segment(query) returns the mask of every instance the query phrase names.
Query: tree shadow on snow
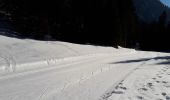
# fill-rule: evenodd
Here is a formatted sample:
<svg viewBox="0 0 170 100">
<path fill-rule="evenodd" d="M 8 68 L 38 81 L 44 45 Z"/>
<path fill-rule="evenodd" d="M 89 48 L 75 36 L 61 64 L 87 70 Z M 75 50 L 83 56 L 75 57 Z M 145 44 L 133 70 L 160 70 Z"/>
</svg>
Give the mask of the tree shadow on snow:
<svg viewBox="0 0 170 100">
<path fill-rule="evenodd" d="M 132 63 L 143 62 L 151 60 L 162 60 L 164 61 L 160 61 L 157 63 L 155 63 L 159 65 L 163 64 L 167 64 L 165 65 L 170 64 L 170 56 L 160 56 L 160 57 L 146 58 L 137 59 L 129 60 L 122 61 L 110 63 L 113 64 L 119 64 L 123 63 L 121 64 L 125 63 L 124 64 L 128 63 Z"/>
</svg>

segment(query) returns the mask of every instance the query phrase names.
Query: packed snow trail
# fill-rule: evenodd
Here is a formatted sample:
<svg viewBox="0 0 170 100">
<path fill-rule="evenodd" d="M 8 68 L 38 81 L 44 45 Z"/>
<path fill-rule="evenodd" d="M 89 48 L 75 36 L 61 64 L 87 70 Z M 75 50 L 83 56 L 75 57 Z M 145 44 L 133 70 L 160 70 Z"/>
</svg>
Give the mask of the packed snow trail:
<svg viewBox="0 0 170 100">
<path fill-rule="evenodd" d="M 80 45 L 68 43 L 47 41 L 24 40 L 0 36 L 0 100 L 170 100 L 170 77 L 169 79 L 170 71 L 170 54 L 166 53 L 154 52 L 136 51 L 132 49 L 128 49 L 122 48 L 116 49 L 112 47 L 104 47 L 85 45 Z"/>
<path fill-rule="evenodd" d="M 64 67 L 59 68 L 50 70 L 38 71 L 22 75 L 18 75 L 14 77 L 4 78 L 0 80 L 0 99 L 3 100 L 99 100 L 97 99 L 106 100 L 101 96 L 105 95 L 110 87 L 116 86 L 117 84 L 126 78 L 129 73 L 133 71 L 137 68 L 142 66 L 146 66 L 144 62 L 140 62 L 127 64 L 124 67 L 124 64 L 114 64 L 114 62 L 125 61 L 131 59 L 140 59 L 145 58 L 144 54 L 146 53 L 142 52 L 137 52 L 137 53 L 129 55 L 118 55 L 120 56 L 108 55 L 98 56 L 87 59 L 82 62 L 75 64 L 69 64 Z M 148 53 L 146 57 L 151 58 L 153 57 L 153 53 Z"/>
<path fill-rule="evenodd" d="M 57 69 L 41 71 L 35 71 L 35 73 L 32 73 L 21 75 L 14 76 L 16 75 L 11 75 L 16 77 L 11 77 L 5 78 L 6 76 L 3 77 L 0 81 L 0 86 L 1 84 L 0 91 L 0 98 L 1 96 L 3 100 L 10 100 L 10 98 L 17 98 L 17 100 L 33 100 L 38 97 L 37 96 L 42 94 L 42 89 L 47 88 L 47 87 L 51 89 L 46 93 L 51 93 L 50 91 L 57 93 L 55 95 L 64 91 L 64 88 L 66 88 L 70 85 L 71 86 L 75 84 L 77 84 L 79 85 L 82 80 L 82 82 L 88 80 L 94 76 L 106 71 L 109 70 L 108 60 L 111 60 L 112 58 L 113 57 L 106 55 L 108 56 L 97 56 L 86 60 L 81 63 L 75 64 L 70 64 L 67 66 L 63 67 L 60 69 L 57 68 Z M 20 90 L 20 95 L 18 95 L 14 93 L 16 95 L 8 95 L 12 92 L 15 92 L 13 91 L 17 91 L 17 94 Z M 31 95 L 30 98 L 25 98 L 30 95 L 29 94 Z M 44 99 L 42 98 L 42 96 L 40 100 Z M 105 66 L 105 62 L 106 64 L 107 66 Z M 55 88 L 55 92 L 54 90 Z"/>
</svg>

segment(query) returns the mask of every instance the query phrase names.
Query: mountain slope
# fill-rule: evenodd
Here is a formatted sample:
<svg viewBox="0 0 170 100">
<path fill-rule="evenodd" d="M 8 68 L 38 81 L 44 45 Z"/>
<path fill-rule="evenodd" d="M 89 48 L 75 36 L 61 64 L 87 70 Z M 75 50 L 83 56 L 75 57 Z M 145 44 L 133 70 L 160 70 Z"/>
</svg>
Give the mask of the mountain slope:
<svg viewBox="0 0 170 100">
<path fill-rule="evenodd" d="M 151 22 L 159 19 L 159 16 L 164 12 L 162 11 L 166 11 L 168 16 L 168 20 L 166 21 L 170 21 L 170 8 L 169 8 L 163 4 L 158 0 L 132 0 L 134 1 L 134 5 L 136 9 L 136 12 L 141 20 L 148 22 Z"/>
</svg>

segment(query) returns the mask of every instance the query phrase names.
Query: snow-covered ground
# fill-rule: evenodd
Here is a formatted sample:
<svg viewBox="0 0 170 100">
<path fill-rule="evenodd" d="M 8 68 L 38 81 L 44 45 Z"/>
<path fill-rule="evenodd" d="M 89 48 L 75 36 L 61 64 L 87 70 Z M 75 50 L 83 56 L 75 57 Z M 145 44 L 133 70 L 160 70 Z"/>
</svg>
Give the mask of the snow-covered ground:
<svg viewBox="0 0 170 100">
<path fill-rule="evenodd" d="M 19 39 L 2 36 L 0 36 L 0 100 L 170 100 L 170 54 L 166 53 L 154 52 L 136 51 L 132 49 L 128 49 L 122 48 L 116 49 L 112 47 L 105 47 L 86 45 L 81 45 L 69 43 L 54 41 L 39 41 L 27 39 Z"/>
</svg>

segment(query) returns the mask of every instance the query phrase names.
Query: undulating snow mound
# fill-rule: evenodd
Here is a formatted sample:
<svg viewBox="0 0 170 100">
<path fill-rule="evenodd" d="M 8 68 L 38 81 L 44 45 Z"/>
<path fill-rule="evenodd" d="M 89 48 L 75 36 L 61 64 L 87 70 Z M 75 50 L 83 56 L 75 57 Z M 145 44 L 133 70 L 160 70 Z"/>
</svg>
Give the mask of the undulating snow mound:
<svg viewBox="0 0 170 100">
<path fill-rule="evenodd" d="M 0 36 L 0 65 L 1 71 L 16 71 L 18 67 L 25 66 L 29 67 L 35 65 L 33 66 L 37 66 L 37 64 L 45 64 L 54 63 L 58 61 L 64 60 L 75 59 L 81 56 L 88 56 L 97 55 L 114 53 L 118 51 L 119 50 L 112 47 L 105 47 L 86 45 L 82 45 L 69 43 L 56 41 L 40 41 L 28 39 L 20 39 L 2 36 Z M 126 49 L 121 48 L 120 50 L 122 50 L 127 51 L 128 49 L 124 50 Z"/>
</svg>

